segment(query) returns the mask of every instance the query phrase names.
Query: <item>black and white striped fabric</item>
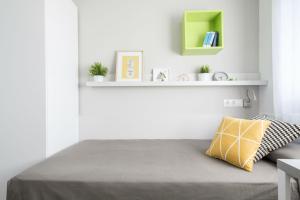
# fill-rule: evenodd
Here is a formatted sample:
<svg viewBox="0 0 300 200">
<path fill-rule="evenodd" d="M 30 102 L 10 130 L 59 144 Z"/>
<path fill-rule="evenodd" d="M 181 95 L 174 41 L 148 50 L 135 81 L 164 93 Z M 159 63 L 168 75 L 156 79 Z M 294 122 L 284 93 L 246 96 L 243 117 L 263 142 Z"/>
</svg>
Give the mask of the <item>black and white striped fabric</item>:
<svg viewBox="0 0 300 200">
<path fill-rule="evenodd" d="M 271 152 L 284 146 L 294 141 L 298 138 L 300 137 L 300 126 L 291 124 L 277 120 L 273 119 L 270 117 L 266 115 L 259 115 L 251 119 L 256 119 L 267 120 L 272 121 L 270 125 L 267 129 L 265 133 L 260 146 L 258 150 L 254 159 L 254 163 L 260 160 Z"/>
</svg>

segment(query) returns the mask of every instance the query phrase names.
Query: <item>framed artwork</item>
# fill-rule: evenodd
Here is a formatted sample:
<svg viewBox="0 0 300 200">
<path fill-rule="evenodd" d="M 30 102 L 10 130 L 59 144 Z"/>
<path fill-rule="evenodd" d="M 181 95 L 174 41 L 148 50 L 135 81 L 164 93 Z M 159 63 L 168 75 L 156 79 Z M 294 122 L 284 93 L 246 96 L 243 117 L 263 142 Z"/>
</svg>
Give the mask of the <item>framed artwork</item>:
<svg viewBox="0 0 300 200">
<path fill-rule="evenodd" d="M 169 80 L 169 69 L 165 68 L 154 68 L 153 71 L 153 81 L 156 82 L 164 82 Z"/>
<path fill-rule="evenodd" d="M 116 81 L 142 81 L 143 61 L 143 51 L 119 51 L 117 52 L 116 71 Z"/>
</svg>

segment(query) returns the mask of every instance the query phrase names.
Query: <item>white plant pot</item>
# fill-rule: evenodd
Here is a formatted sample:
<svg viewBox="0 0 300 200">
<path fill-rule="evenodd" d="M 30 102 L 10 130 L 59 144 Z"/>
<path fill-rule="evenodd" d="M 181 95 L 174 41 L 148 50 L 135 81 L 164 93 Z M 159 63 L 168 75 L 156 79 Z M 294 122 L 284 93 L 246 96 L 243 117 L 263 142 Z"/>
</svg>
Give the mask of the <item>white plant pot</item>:
<svg viewBox="0 0 300 200">
<path fill-rule="evenodd" d="M 104 78 L 104 76 L 96 75 L 97 76 L 93 76 L 93 80 L 96 82 L 103 82 Z"/>
<path fill-rule="evenodd" d="M 201 81 L 211 81 L 212 80 L 211 75 L 210 73 L 199 73 L 198 76 L 198 80 Z"/>
</svg>

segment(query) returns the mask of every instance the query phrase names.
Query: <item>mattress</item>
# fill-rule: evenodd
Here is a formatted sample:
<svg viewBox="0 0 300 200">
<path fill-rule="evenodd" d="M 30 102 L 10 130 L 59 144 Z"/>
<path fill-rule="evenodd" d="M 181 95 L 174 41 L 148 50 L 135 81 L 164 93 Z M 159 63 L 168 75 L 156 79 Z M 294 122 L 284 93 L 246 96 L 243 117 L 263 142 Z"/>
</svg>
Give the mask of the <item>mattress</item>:
<svg viewBox="0 0 300 200">
<path fill-rule="evenodd" d="M 213 200 L 254 200 L 277 200 L 277 175 L 276 166 L 272 163 L 264 160 L 256 163 L 252 173 L 243 170 L 230 165 L 222 161 L 205 156 L 205 151 L 209 145 L 209 141 L 195 140 L 125 140 L 121 141 L 83 141 L 47 159 L 25 171 L 8 181 L 8 189 L 7 200 L 115 200 L 198 200 L 202 199 Z M 299 199 L 297 184 L 294 180 L 292 184 L 293 192 L 293 199 Z"/>
</svg>

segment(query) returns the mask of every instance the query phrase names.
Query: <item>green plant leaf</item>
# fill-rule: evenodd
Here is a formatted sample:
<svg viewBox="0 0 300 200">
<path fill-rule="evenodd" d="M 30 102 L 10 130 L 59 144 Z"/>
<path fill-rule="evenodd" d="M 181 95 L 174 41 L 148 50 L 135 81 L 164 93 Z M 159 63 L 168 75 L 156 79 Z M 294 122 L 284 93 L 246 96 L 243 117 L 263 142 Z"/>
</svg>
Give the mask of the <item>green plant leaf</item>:
<svg viewBox="0 0 300 200">
<path fill-rule="evenodd" d="M 94 64 L 90 66 L 89 73 L 92 76 L 100 75 L 101 76 L 106 76 L 108 72 L 108 68 L 103 65 L 102 63 L 98 62 L 94 63 Z"/>
<path fill-rule="evenodd" d="M 210 73 L 210 69 L 209 65 L 202 65 L 199 71 L 201 73 Z"/>
</svg>

